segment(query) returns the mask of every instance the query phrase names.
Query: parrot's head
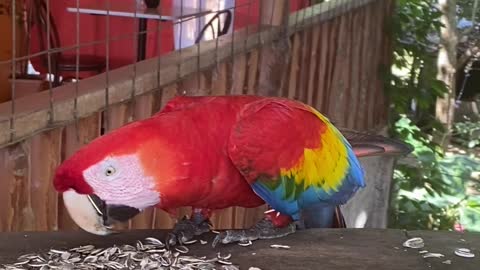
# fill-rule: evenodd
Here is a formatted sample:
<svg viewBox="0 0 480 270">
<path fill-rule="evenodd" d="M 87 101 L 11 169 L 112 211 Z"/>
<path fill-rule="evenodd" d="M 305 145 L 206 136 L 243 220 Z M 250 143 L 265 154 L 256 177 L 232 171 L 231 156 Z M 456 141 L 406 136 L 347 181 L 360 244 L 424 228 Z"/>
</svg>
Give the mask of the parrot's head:
<svg viewBox="0 0 480 270">
<path fill-rule="evenodd" d="M 73 220 L 84 230 L 93 234 L 104 235 L 111 233 L 110 226 L 115 221 L 123 222 L 129 220 L 145 208 L 156 205 L 160 202 L 161 198 L 157 188 L 155 171 L 153 167 L 162 163 L 158 154 L 159 140 L 152 139 L 152 130 L 137 122 L 123 127 L 96 139 L 79 150 L 57 168 L 54 178 L 54 186 L 57 191 L 62 193 L 64 204 Z"/>
</svg>

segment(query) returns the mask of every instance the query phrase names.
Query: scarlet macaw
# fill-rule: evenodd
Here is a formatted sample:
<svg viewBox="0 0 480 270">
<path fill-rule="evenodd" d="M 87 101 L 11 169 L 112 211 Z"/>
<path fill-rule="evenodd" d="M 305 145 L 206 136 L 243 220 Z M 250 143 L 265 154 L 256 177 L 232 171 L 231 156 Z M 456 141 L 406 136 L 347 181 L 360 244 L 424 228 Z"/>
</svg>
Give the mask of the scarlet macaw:
<svg viewBox="0 0 480 270">
<path fill-rule="evenodd" d="M 313 108 L 300 102 L 282 98 L 253 96 L 222 96 L 194 97 L 180 96 L 173 99 L 158 113 L 148 119 L 128 124 L 96 139 L 81 149 L 57 168 L 54 180 L 54 188 L 63 194 L 64 203 L 74 221 L 82 228 L 91 233 L 103 235 L 110 233 L 109 225 L 116 221 L 124 222 L 148 207 L 157 207 L 171 213 L 179 207 L 191 206 L 193 215 L 176 223 L 171 240 L 174 244 L 179 238 L 184 241 L 209 230 L 209 217 L 212 210 L 221 209 L 233 206 L 256 207 L 266 203 L 271 207 L 271 211 L 267 211 L 264 219 L 248 230 L 228 230 L 219 234 L 214 242 L 226 243 L 278 237 L 294 232 L 301 219 L 302 209 L 320 209 L 317 218 L 328 221 L 332 219 L 335 207 L 346 203 L 358 189 L 365 186 L 364 174 L 356 155 L 387 154 L 406 154 L 411 149 L 402 143 L 378 136 L 371 137 L 347 131 L 351 138 L 363 136 L 370 139 L 359 140 L 355 147 L 321 114 Z"/>
</svg>

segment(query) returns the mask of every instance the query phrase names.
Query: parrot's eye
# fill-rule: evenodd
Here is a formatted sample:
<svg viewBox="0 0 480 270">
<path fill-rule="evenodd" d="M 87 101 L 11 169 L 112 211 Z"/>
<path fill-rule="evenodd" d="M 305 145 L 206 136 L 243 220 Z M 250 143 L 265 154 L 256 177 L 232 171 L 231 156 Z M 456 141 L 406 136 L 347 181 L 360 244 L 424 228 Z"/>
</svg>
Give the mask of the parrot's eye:
<svg viewBox="0 0 480 270">
<path fill-rule="evenodd" d="M 106 168 L 105 173 L 106 176 L 110 176 L 114 174 L 115 172 L 116 171 L 114 167 L 110 166 Z"/>
</svg>

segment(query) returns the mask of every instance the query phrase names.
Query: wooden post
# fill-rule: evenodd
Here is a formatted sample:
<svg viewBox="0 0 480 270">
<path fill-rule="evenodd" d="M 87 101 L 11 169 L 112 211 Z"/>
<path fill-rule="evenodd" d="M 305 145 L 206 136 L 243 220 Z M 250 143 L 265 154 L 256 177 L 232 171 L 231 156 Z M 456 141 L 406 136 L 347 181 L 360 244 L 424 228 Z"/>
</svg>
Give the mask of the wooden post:
<svg viewBox="0 0 480 270">
<path fill-rule="evenodd" d="M 289 1 L 285 0 L 262 0 L 261 2 L 260 13 L 262 27 L 266 25 L 272 26 L 283 27 L 285 36 L 270 46 L 264 46 L 260 51 L 260 68 L 258 88 L 258 95 L 273 96 L 277 94 L 281 86 L 283 76 L 288 69 L 290 46 L 289 38 L 286 30 L 288 25 L 289 9 Z"/>
</svg>

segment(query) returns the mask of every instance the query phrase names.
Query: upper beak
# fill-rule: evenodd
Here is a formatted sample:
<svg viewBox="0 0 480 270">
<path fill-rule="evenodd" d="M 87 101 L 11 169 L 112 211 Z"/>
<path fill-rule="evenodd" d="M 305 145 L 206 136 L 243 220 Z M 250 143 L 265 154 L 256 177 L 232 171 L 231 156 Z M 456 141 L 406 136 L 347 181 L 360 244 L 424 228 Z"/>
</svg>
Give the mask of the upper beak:
<svg viewBox="0 0 480 270">
<path fill-rule="evenodd" d="M 99 212 L 98 206 L 96 206 L 88 195 L 79 194 L 70 188 L 69 190 L 63 192 L 63 199 L 65 206 L 68 211 L 70 216 L 78 226 L 84 230 L 93 234 L 100 235 L 107 235 L 113 233 L 113 232 L 109 227 L 105 226 L 103 216 Z"/>
<path fill-rule="evenodd" d="M 76 193 L 75 191 L 70 189 L 63 193 L 63 197 L 64 203 L 70 215 L 75 222 L 79 226 L 84 230 L 91 233 L 99 235 L 107 235 L 113 233 L 110 225 L 116 221 L 123 222 L 129 220 L 140 212 L 140 210 L 132 207 L 121 205 L 108 205 L 96 195 L 84 195 Z"/>
</svg>

